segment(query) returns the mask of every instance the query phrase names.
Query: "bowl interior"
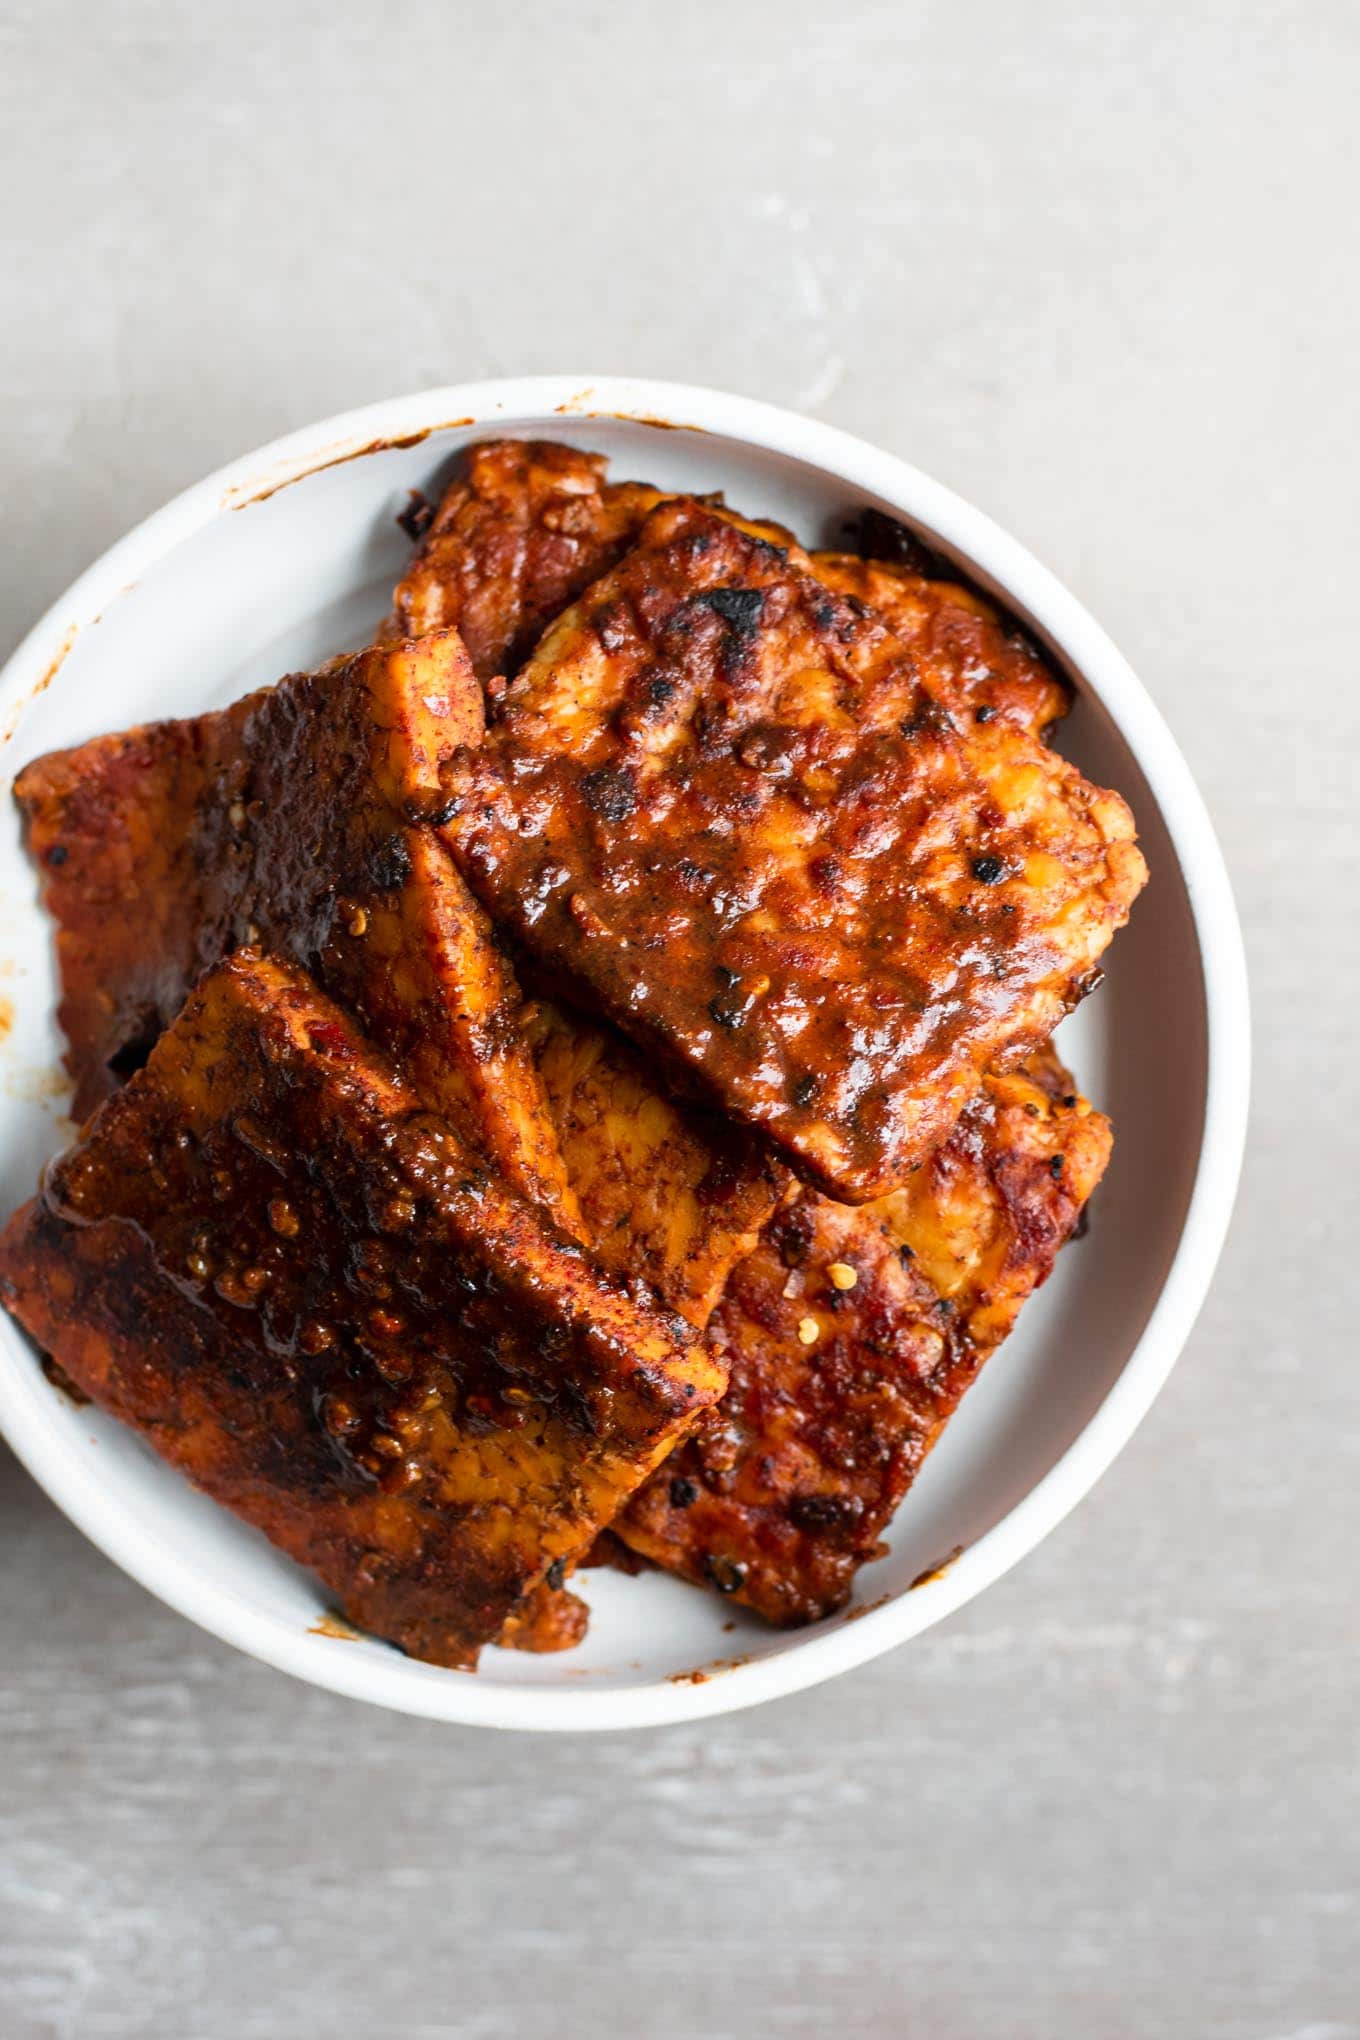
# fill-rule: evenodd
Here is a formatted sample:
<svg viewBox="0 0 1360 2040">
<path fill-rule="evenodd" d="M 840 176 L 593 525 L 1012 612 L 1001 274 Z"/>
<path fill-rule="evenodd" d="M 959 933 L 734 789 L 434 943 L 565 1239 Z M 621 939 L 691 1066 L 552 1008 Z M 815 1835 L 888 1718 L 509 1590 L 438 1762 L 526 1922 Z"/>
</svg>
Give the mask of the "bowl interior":
<svg viewBox="0 0 1360 2040">
<path fill-rule="evenodd" d="M 0 1321 L 0 1414 L 24 1457 L 81 1525 L 172 1603 L 304 1676 L 448 1718 L 524 1717 L 515 1696 L 552 1688 L 580 1718 L 571 1696 L 649 1687 L 678 1693 L 700 1670 L 734 1687 L 722 1704 L 739 1704 L 741 1680 L 911 1589 L 920 1576 L 995 1528 L 1072 1447 L 1121 1374 L 1158 1298 L 1180 1236 L 1198 1160 L 1205 1117 L 1207 1053 L 1204 977 L 1185 884 L 1163 821 L 1131 751 L 1102 704 L 1073 672 L 1079 699 L 1059 743 L 1095 780 L 1117 787 L 1132 804 L 1154 879 L 1110 956 L 1106 984 L 1062 1030 L 1061 1048 L 1087 1093 L 1114 1118 L 1114 1164 L 1092 1208 L 1089 1236 L 1072 1246 L 952 1423 L 894 1524 L 889 1556 L 861 1571 L 854 1608 L 809 1632 L 773 1633 L 719 1599 L 660 1576 L 584 1575 L 592 1628 L 581 1649 L 548 1658 L 489 1650 L 475 1679 L 418 1665 L 377 1643 L 317 1631 L 327 1603 L 311 1579 L 190 1488 L 121 1427 L 57 1394 L 8 1318 Z M 478 432 L 462 428 L 341 462 L 219 515 L 163 556 L 81 630 L 41 689 L 0 691 L 0 780 L 42 751 L 147 719 L 193 713 L 364 640 L 380 616 L 409 547 L 394 520 L 411 487 L 435 494 L 457 448 Z M 51 930 L 38 905 L 12 802 L 2 800 L 0 818 L 0 1210 L 6 1213 L 31 1193 L 39 1168 L 70 1134 L 61 1071 Z M 838 543 L 848 516 L 869 501 L 898 512 L 911 506 L 861 494 L 823 468 L 721 435 L 602 418 L 574 422 L 555 416 L 497 421 L 493 431 L 534 431 L 608 452 L 613 472 L 696 489 L 724 488 L 734 505 L 789 523 L 806 542 Z M 923 1627 L 936 1583 L 919 1590 Z"/>
</svg>

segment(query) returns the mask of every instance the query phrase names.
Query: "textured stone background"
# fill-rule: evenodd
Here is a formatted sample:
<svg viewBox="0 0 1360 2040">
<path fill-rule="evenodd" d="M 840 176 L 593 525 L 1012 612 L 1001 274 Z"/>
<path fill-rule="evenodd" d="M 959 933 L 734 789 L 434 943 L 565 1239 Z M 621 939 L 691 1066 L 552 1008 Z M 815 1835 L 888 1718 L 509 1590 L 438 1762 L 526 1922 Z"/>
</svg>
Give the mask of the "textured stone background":
<svg viewBox="0 0 1360 2040">
<path fill-rule="evenodd" d="M 302 1688 L 218 1646 L 148 1598 L 77 1537 L 9 1458 L 0 1457 L 0 2022 L 4 2040 L 271 2040 L 356 2035 L 513 2040 L 538 2034 L 1040 2036 L 1053 2040 L 1353 2040 L 1360 2032 L 1355 1574 L 1360 1488 L 1355 1155 L 1357 950 L 1356 419 L 1359 14 L 1350 4 L 871 1 L 508 6 L 8 1 L 0 6 L 0 638 L 11 643 L 95 552 L 210 466 L 326 412 L 427 383 L 533 369 L 618 368 L 721 384 L 815 412 L 897 449 L 997 514 L 1090 602 L 1158 696 L 1211 802 L 1240 891 L 1254 979 L 1259 1071 L 1247 1180 L 1214 1297 L 1159 1407 L 1092 1499 L 1019 1571 L 926 1639 L 828 1688 L 707 1727 L 602 1739 L 521 1740 L 415 1724 Z"/>
</svg>

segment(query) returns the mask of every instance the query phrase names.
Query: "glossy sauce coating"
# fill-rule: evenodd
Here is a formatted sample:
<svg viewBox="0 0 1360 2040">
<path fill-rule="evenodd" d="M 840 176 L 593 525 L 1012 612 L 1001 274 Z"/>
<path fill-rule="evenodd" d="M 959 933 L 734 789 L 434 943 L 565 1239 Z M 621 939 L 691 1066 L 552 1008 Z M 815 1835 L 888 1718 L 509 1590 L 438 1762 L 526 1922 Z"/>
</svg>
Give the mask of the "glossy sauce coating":
<svg viewBox="0 0 1360 2040">
<path fill-rule="evenodd" d="M 549 630 L 501 699 L 484 748 L 463 754 L 449 775 L 446 838 L 487 908 L 554 974 L 725 1111 L 759 1129 L 809 1181 L 850 1202 L 885 1194 L 948 1132 L 990 1062 L 1039 1042 L 1093 982 L 1095 964 L 1146 876 L 1126 806 L 1002 717 L 961 729 L 918 679 L 913 657 L 876 616 L 820 584 L 781 549 L 692 500 L 654 510 L 636 547 Z"/>
<path fill-rule="evenodd" d="M 521 1600 L 555 1563 L 569 1561 L 721 1389 L 724 1377 L 681 1320 L 631 1300 L 531 1207 L 505 1192 L 449 1130 L 367 1050 L 347 1019 L 292 968 L 245 956 L 209 977 L 127 1088 L 107 1104 L 0 1241 L 0 1297 L 85 1393 L 145 1433 L 165 1457 L 323 1578 L 353 1622 L 439 1663 L 463 1664 L 512 1617 L 542 1619 Z"/>
</svg>

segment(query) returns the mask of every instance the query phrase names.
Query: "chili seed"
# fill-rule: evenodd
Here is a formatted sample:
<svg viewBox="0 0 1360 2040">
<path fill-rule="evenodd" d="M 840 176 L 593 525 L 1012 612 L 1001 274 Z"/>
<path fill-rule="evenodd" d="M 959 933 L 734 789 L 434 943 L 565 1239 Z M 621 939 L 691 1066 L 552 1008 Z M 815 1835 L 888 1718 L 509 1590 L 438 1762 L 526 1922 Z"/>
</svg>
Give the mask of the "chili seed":
<svg viewBox="0 0 1360 2040">
<path fill-rule="evenodd" d="M 268 1216 L 272 1230 L 281 1237 L 290 1238 L 295 1237 L 299 1230 L 299 1221 L 293 1208 L 287 1200 L 282 1198 L 276 1198 L 270 1201 L 268 1208 Z"/>
</svg>

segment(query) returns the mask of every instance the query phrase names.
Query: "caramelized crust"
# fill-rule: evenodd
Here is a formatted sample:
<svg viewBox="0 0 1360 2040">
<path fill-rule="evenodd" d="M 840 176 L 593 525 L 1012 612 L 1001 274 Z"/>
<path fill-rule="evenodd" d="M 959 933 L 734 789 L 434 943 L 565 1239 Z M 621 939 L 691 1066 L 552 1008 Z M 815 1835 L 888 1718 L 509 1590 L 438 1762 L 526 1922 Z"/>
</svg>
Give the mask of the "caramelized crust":
<svg viewBox="0 0 1360 2040">
<path fill-rule="evenodd" d="M 710 1343 L 732 1370 L 724 1401 L 637 1494 L 614 1529 L 636 1551 L 697 1583 L 715 1586 L 779 1625 L 814 1621 L 845 1604 L 858 1566 L 878 1554 L 880 1537 L 942 1427 L 985 1359 L 1008 1334 L 1026 1297 L 1046 1277 L 1106 1166 L 1112 1140 L 1108 1122 L 1072 1090 L 1070 1076 L 1048 1050 L 1018 1073 L 990 1076 L 943 1146 L 899 1191 L 866 1206 L 845 1207 L 802 1189 L 771 1220 L 755 1253 L 737 1269 L 710 1326 Z"/>
<path fill-rule="evenodd" d="M 456 625 L 480 679 L 514 671 L 533 647 L 544 626 L 618 559 L 662 493 L 642 483 L 607 484 L 604 457 L 555 443 L 506 440 L 471 447 L 462 476 L 447 490 L 416 556 L 396 591 L 390 631 L 409 636 Z"/>
<path fill-rule="evenodd" d="M 769 1161 L 749 1135 L 706 1112 L 661 1095 L 635 1052 L 618 1036 L 546 1001 L 533 1008 L 529 1031 L 586 1240 L 601 1267 L 632 1282 L 643 1281 L 702 1331 L 734 1265 L 752 1250 L 788 1175 Z"/>
<path fill-rule="evenodd" d="M 522 1036 L 520 992 L 485 919 L 432 832 L 411 820 L 438 800 L 439 770 L 480 721 L 467 707 L 473 683 L 455 632 L 415 642 L 393 643 L 267 688 L 220 714 L 147 727 L 37 760 L 15 786 L 58 929 L 64 1024 L 81 1117 L 147 1052 L 201 973 L 242 944 L 259 944 L 306 967 L 402 1068 L 430 1108 L 446 1114 L 516 1188 L 571 1216 L 571 1202 L 539 1081 Z"/>
<path fill-rule="evenodd" d="M 166 1458 L 321 1577 L 352 1621 L 435 1663 L 463 1664 L 514 1615 L 518 1628 L 543 1616 L 521 1600 L 556 1562 L 560 1572 L 721 1390 L 723 1375 L 679 1319 L 631 1300 L 532 1207 L 502 1190 L 445 1124 L 433 1120 L 303 975 L 281 964 L 242 956 L 206 980 L 126 1089 L 109 1101 L 0 1241 L 0 1296 L 83 1392 L 144 1433 Z"/>
<path fill-rule="evenodd" d="M 911 655 L 921 686 L 952 714 L 965 720 L 1002 718 L 1037 737 L 1068 712 L 1068 691 L 1019 631 L 982 597 L 956 582 L 930 578 L 903 565 L 831 553 L 812 554 L 811 567 L 818 580 L 880 616 Z"/>
<path fill-rule="evenodd" d="M 886 1194 L 945 1136 L 990 1064 L 1042 1040 L 1095 979 L 1093 968 L 1146 876 L 1126 806 L 1001 717 L 961 732 L 915 676 L 913 657 L 876 617 L 815 581 L 787 553 L 692 500 L 654 510 L 636 547 L 551 628 L 504 696 L 484 748 L 463 754 L 449 775 L 446 837 L 487 907 L 558 977 L 738 1119 L 761 1130 L 809 1181 L 849 1202 Z"/>
</svg>

